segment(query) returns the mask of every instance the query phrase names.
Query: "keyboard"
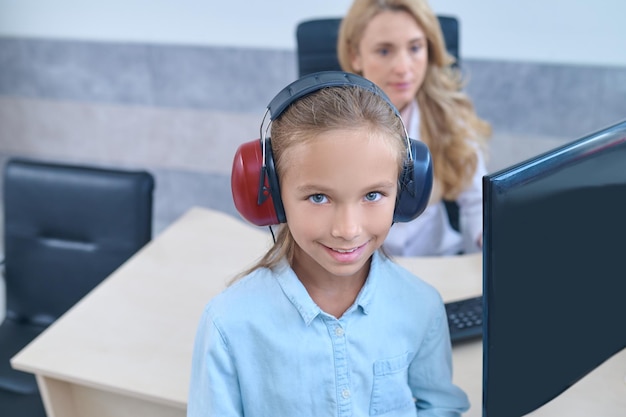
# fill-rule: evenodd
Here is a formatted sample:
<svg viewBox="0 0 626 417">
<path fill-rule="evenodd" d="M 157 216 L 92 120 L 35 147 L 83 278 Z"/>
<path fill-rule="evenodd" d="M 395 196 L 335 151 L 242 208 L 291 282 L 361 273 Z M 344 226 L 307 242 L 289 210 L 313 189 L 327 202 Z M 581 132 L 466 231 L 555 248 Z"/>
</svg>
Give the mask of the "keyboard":
<svg viewBox="0 0 626 417">
<path fill-rule="evenodd" d="M 451 342 L 455 343 L 471 339 L 482 337 L 483 312 L 482 303 L 482 296 L 477 296 L 446 303 L 445 306 L 448 319 L 448 323 L 450 334 Z"/>
</svg>

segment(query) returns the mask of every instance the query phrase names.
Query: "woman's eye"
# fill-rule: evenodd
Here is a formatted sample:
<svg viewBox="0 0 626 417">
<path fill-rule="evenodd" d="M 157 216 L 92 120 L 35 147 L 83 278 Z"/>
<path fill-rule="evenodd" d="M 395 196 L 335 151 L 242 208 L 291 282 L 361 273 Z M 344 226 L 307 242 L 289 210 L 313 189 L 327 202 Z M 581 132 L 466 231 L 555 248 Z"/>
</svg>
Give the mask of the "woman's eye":
<svg viewBox="0 0 626 417">
<path fill-rule="evenodd" d="M 309 198 L 310 201 L 316 204 L 321 204 L 326 202 L 327 200 L 326 196 L 322 194 L 313 194 L 315 195 L 311 195 Z"/>
<path fill-rule="evenodd" d="M 370 202 L 377 201 L 382 197 L 381 193 L 377 192 L 370 192 L 366 194 L 365 199 Z"/>
<path fill-rule="evenodd" d="M 382 56 L 385 56 L 389 54 L 389 49 L 385 48 L 382 48 L 378 50 L 378 54 Z"/>
<path fill-rule="evenodd" d="M 415 54 L 420 52 L 422 48 L 422 45 L 412 45 L 410 49 L 411 49 L 411 52 Z"/>
</svg>

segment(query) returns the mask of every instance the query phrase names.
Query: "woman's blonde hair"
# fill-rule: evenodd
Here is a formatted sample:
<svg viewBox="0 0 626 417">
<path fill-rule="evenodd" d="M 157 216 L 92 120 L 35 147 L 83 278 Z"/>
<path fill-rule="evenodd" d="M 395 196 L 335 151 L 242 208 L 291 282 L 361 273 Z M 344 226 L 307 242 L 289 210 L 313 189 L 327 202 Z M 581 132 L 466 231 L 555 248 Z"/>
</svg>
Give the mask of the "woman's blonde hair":
<svg viewBox="0 0 626 417">
<path fill-rule="evenodd" d="M 420 138 L 430 149 L 433 161 L 434 176 L 441 187 L 445 199 L 454 200 L 470 181 L 476 169 L 478 158 L 475 151 L 486 152 L 485 142 L 491 134 L 491 127 L 487 122 L 478 117 L 468 96 L 462 91 L 463 83 L 460 71 L 453 67 L 454 59 L 446 50 L 445 43 L 438 19 L 425 0 L 354 0 L 340 26 L 337 48 L 340 65 L 344 71 L 358 73 L 352 66 L 352 59 L 358 52 L 359 45 L 368 24 L 373 18 L 384 10 L 403 11 L 413 16 L 427 38 L 428 64 L 424 81 L 416 96 L 420 114 Z"/>
<path fill-rule="evenodd" d="M 329 131 L 359 129 L 365 129 L 376 134 L 363 135 L 363 146 L 367 146 L 368 141 L 383 138 L 388 142 L 391 152 L 397 156 L 398 170 L 399 176 L 407 157 L 407 140 L 404 126 L 394 107 L 381 95 L 361 87 L 351 86 L 340 86 L 338 87 L 325 87 L 295 101 L 277 118 L 271 123 L 271 144 L 276 171 L 280 182 L 285 171 L 290 162 L 288 150 L 295 145 L 313 141 L 320 135 Z M 288 223 L 280 225 L 273 245 L 263 257 L 254 266 L 238 275 L 235 280 L 259 268 L 273 268 L 284 258 L 292 265 L 295 248 L 295 242 L 291 234 Z"/>
</svg>

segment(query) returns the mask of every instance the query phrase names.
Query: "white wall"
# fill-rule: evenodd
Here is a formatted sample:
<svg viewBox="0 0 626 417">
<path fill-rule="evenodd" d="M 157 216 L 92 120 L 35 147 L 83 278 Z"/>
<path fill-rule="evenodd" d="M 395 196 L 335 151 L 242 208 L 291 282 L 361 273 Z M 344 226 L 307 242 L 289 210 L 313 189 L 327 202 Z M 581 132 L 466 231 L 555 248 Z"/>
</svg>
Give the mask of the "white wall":
<svg viewBox="0 0 626 417">
<path fill-rule="evenodd" d="M 283 49 L 295 49 L 295 26 L 298 21 L 313 17 L 340 16 L 347 10 L 351 0 L 267 0 L 263 1 L 173 0 L 116 0 L 98 1 L 76 0 L 0 0 L 0 36 L 38 37 L 152 43 L 173 43 L 226 46 Z M 457 15 L 461 21 L 463 57 L 469 58 L 618 66 L 626 66 L 626 27 L 623 23 L 623 17 L 626 13 L 626 2 L 621 0 L 574 1 L 570 0 L 528 0 L 524 1 L 484 0 L 430 0 L 436 13 Z"/>
<path fill-rule="evenodd" d="M 626 14 L 626 2 L 622 0 L 577 1 L 573 0 L 528 0 L 522 1 L 500 0 L 429 0 L 436 12 L 453 14 L 460 17 L 462 34 L 461 45 L 463 56 L 474 58 L 516 60 L 580 64 L 619 66 L 626 66 L 626 26 L 623 19 Z"/>
</svg>

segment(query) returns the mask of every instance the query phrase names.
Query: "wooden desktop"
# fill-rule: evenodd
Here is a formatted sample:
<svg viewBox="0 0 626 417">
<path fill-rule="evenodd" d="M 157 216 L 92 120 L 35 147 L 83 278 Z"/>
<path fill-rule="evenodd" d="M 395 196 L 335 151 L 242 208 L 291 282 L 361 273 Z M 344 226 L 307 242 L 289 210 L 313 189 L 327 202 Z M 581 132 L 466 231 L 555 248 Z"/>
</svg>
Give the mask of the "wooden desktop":
<svg viewBox="0 0 626 417">
<path fill-rule="evenodd" d="M 13 368 L 36 374 L 48 417 L 138 417 L 185 416 L 193 341 L 198 320 L 207 301 L 225 287 L 229 279 L 259 258 L 272 243 L 269 234 L 222 213 L 194 207 L 127 262 L 11 360 Z M 626 410 L 626 350 L 611 358 L 556 399 L 529 415 L 535 417 L 586 416 L 623 417 Z M 398 262 L 438 288 L 446 302 L 479 294 L 482 290 L 482 261 L 480 255 L 440 258 L 397 258 Z M 482 377 L 482 344 L 480 340 L 453 346 L 454 381 L 468 393 L 472 406 L 465 416 L 481 417 Z"/>
</svg>

